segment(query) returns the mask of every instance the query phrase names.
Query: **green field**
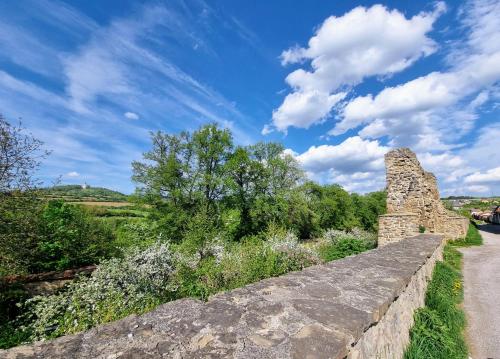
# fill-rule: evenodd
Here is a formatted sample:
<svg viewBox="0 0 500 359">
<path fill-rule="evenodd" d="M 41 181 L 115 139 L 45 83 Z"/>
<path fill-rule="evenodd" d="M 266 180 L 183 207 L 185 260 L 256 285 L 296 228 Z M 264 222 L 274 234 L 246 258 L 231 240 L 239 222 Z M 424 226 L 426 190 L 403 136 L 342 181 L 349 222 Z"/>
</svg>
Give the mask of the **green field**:
<svg viewBox="0 0 500 359">
<path fill-rule="evenodd" d="M 128 196 L 119 192 L 100 187 L 93 187 L 89 186 L 83 189 L 81 185 L 60 185 L 41 189 L 40 191 L 43 196 L 49 199 L 62 199 L 68 202 L 125 202 L 128 200 Z"/>
</svg>

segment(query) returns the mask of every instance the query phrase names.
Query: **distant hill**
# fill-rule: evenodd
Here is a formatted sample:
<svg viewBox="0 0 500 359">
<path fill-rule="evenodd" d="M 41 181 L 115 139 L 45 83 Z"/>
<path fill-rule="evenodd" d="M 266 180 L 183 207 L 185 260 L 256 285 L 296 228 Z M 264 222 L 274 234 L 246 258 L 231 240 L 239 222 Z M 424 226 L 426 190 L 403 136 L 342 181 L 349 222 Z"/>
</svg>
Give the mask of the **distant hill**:
<svg viewBox="0 0 500 359">
<path fill-rule="evenodd" d="M 106 188 L 98 187 L 75 185 L 60 185 L 42 189 L 42 193 L 48 198 L 61 199 L 71 202 L 122 202 L 127 201 L 127 195 Z"/>
</svg>

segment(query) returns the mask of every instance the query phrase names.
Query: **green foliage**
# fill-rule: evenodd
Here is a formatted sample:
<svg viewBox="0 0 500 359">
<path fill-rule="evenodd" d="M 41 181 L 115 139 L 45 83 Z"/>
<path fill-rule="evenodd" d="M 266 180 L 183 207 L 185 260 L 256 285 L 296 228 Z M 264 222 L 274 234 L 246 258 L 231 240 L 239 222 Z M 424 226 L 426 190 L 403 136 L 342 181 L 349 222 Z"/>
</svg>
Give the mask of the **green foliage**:
<svg viewBox="0 0 500 359">
<path fill-rule="evenodd" d="M 453 359 L 467 358 L 467 348 L 463 339 L 459 333 L 453 332 L 448 328 L 439 315 L 439 313 L 429 308 L 425 307 L 416 311 L 415 316 L 415 324 L 411 331 L 411 342 L 405 353 L 405 359 L 444 359 L 455 358 Z"/>
<path fill-rule="evenodd" d="M 113 233 L 99 221 L 95 220 L 85 208 L 72 205 L 59 200 L 51 200 L 43 207 L 39 224 L 40 236 L 37 242 L 36 254 L 32 259 L 30 266 L 30 272 L 40 272 L 54 270 L 60 270 L 98 263 L 102 259 L 110 256 L 113 252 Z"/>
<path fill-rule="evenodd" d="M 267 239 L 256 237 L 250 237 L 238 244 L 228 245 L 219 244 L 218 248 L 212 247 L 211 253 L 200 260 L 197 265 L 193 265 L 193 258 L 184 258 L 180 263 L 175 279 L 179 297 L 191 296 L 205 299 L 212 294 L 222 291 L 236 288 L 267 278 L 280 275 L 295 270 L 300 270 L 310 265 L 319 263 L 319 256 L 312 251 L 300 245 L 296 236 L 276 226 L 271 226 L 263 236 Z"/>
<path fill-rule="evenodd" d="M 153 244 L 157 239 L 161 239 L 164 237 L 156 222 L 153 222 L 143 218 L 126 218 L 108 217 L 104 219 L 106 224 L 111 229 L 115 235 L 114 245 L 122 251 L 125 251 L 129 248 L 145 248 Z"/>
<path fill-rule="evenodd" d="M 426 228 L 424 227 L 426 226 L 420 225 L 419 226 L 419 233 L 425 233 Z"/>
<path fill-rule="evenodd" d="M 359 195 L 355 193 L 351 194 L 356 218 L 359 223 L 359 226 L 365 230 L 376 232 L 378 229 L 378 216 L 386 213 L 386 197 L 387 195 L 385 191 L 377 191 L 379 192 L 374 192 L 363 195 Z"/>
<path fill-rule="evenodd" d="M 465 238 L 460 239 L 453 241 L 453 245 L 457 247 L 475 246 L 483 244 L 483 240 L 475 224 L 476 223 L 471 222 L 471 224 L 469 225 L 467 233 Z"/>
<path fill-rule="evenodd" d="M 40 228 L 39 223 L 43 204 L 38 198 L 35 192 L 31 191 L 21 192 L 16 191 L 8 193 L 0 193 L 0 276 L 16 274 L 24 274 L 29 273 L 31 262 L 37 255 L 37 243 L 40 236 Z"/>
<path fill-rule="evenodd" d="M 304 185 L 304 189 L 311 200 L 311 206 L 318 218 L 318 223 L 319 227 L 324 229 L 328 228 L 339 229 L 350 229 L 354 227 L 358 224 L 355 214 L 355 210 L 353 201 L 349 194 L 338 185 L 331 185 L 321 186 L 313 182 L 309 182 Z"/>
<path fill-rule="evenodd" d="M 55 270 L 61 270 L 96 263 L 101 259 L 115 255 L 116 251 L 113 245 L 114 236 L 110 229 L 101 222 L 95 219 L 85 208 L 68 204 L 60 200 L 56 200 L 45 202 L 39 200 L 36 193 L 22 193 L 6 196 L 0 205 L 0 256 L 3 260 L 0 269 L 0 275 L 11 274 L 32 273 Z"/>
<path fill-rule="evenodd" d="M 138 185 L 136 193 L 128 198 L 131 204 L 125 208 L 97 207 L 87 208 L 70 204 L 63 201 L 108 200 L 124 200 L 121 194 L 98 188 L 83 189 L 79 186 L 59 186 L 10 202 L 0 201 L 0 274 L 55 270 L 101 262 L 99 269 L 89 278 L 81 278 L 54 295 L 28 300 L 22 316 L 10 321 L 5 333 L 20 333 L 15 340 L 50 338 L 78 331 L 134 313 L 141 313 L 165 301 L 189 296 L 205 299 L 212 294 L 323 262 L 362 252 L 375 246 L 375 235 L 355 229 L 359 227 L 372 232 L 376 231 L 378 215 L 385 212 L 385 192 L 375 192 L 363 196 L 349 193 L 337 185 L 320 185 L 310 182 L 304 183 L 304 174 L 296 160 L 279 143 L 258 143 L 251 146 L 235 147 L 230 132 L 215 125 L 207 125 L 191 133 L 185 132 L 175 135 L 159 132 L 152 134 L 152 149 L 144 154 L 144 160 L 133 164 L 133 179 Z M 162 260 L 157 255 L 160 243 L 172 243 Z M 148 284 L 151 278 L 159 280 L 153 288 Z M 48 202 L 46 198 L 60 198 Z"/>
<path fill-rule="evenodd" d="M 201 260 L 211 254 L 211 248 L 214 243 L 222 240 L 223 234 L 218 231 L 213 222 L 213 220 L 207 213 L 199 212 L 189 221 L 186 231 L 185 231 L 183 240 L 178 248 L 183 253 L 190 255 L 197 255 Z"/>
<path fill-rule="evenodd" d="M 462 255 L 456 248 L 468 245 L 480 245 L 482 240 L 476 229 L 471 223 L 467 236 L 464 240 L 450 242 L 444 247 L 443 262 L 436 263 L 431 282 L 429 283 L 425 300 L 425 307 L 417 310 L 414 317 L 415 323 L 410 332 L 411 341 L 405 353 L 405 359 L 429 359 L 468 358 L 468 349 L 463 336 L 465 325 L 465 315 L 460 306 L 463 299 L 463 284 L 460 272 Z"/>
<path fill-rule="evenodd" d="M 14 284 L 12 285 L 0 285 L 0 349 L 8 348 L 19 344 L 29 339 L 29 334 L 19 331 L 18 326 L 15 320 L 20 313 L 17 303 L 23 302 L 25 300 L 29 297 L 26 291 L 20 285 Z"/>
<path fill-rule="evenodd" d="M 323 261 L 329 261 L 342 258 L 350 255 L 357 254 L 375 247 L 376 243 L 375 235 L 358 229 L 350 231 L 329 230 L 325 232 L 317 247 L 319 255 Z"/>
</svg>

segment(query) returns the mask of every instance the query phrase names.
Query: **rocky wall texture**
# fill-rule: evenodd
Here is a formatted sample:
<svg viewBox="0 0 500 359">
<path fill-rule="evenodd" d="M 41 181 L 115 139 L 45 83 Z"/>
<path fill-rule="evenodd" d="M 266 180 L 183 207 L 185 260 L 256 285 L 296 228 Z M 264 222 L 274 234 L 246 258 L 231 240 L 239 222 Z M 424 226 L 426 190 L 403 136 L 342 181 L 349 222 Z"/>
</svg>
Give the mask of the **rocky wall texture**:
<svg viewBox="0 0 500 359">
<path fill-rule="evenodd" d="M 465 236 L 468 227 L 463 225 L 467 220 L 446 209 L 440 199 L 436 178 L 433 174 L 424 170 L 421 166 L 415 154 L 409 148 L 399 148 L 388 152 L 385 156 L 387 191 L 387 214 L 392 215 L 403 213 L 415 213 L 418 217 L 418 226 L 423 226 L 428 233 L 440 233 L 450 240 Z M 386 220 L 382 220 L 379 232 L 387 236 L 391 228 L 386 226 L 391 224 Z M 397 237 L 399 233 L 394 233 L 393 237 Z M 385 239 L 381 238 L 383 244 Z"/>
<path fill-rule="evenodd" d="M 413 322 L 413 311 L 423 305 L 426 287 L 436 259 L 441 256 L 443 237 L 435 235 L 420 235 L 393 243 L 361 254 L 256 283 L 212 297 L 208 302 L 186 299 L 167 303 L 144 315 L 133 316 L 74 335 L 0 352 L 0 358 L 177 358 L 295 358 L 299 359 L 342 358 L 400 358 L 408 341 L 408 331 Z"/>
<path fill-rule="evenodd" d="M 382 246 L 392 242 L 396 242 L 402 239 L 417 235 L 419 232 L 419 216 L 414 213 L 397 213 L 393 214 L 390 214 L 379 216 L 378 246 Z"/>
</svg>

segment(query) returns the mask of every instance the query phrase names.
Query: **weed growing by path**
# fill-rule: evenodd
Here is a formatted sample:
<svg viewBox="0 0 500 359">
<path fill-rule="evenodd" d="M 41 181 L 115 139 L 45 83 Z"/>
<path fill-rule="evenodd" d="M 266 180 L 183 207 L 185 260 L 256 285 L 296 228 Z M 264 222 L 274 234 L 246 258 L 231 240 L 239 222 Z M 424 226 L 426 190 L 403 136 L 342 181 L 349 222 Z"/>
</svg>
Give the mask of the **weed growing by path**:
<svg viewBox="0 0 500 359">
<path fill-rule="evenodd" d="M 463 289 L 461 271 L 462 254 L 455 248 L 482 244 L 482 239 L 476 227 L 471 223 L 466 237 L 449 243 L 445 246 L 443 254 L 443 261 L 437 263 L 427 290 L 424 307 L 416 311 L 414 316 L 415 322 L 410 332 L 410 343 L 405 353 L 404 359 L 460 359 L 468 357 L 468 349 L 464 339 L 463 332 L 466 324 L 464 311 L 459 306 L 463 299 Z"/>
<path fill-rule="evenodd" d="M 457 241 L 452 242 L 454 247 L 464 247 L 480 245 L 484 242 L 479 232 L 475 223 L 471 222 L 469 226 L 467 234 L 465 238 L 456 240 Z"/>
</svg>

